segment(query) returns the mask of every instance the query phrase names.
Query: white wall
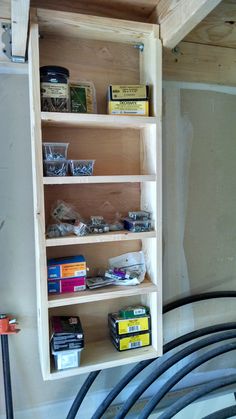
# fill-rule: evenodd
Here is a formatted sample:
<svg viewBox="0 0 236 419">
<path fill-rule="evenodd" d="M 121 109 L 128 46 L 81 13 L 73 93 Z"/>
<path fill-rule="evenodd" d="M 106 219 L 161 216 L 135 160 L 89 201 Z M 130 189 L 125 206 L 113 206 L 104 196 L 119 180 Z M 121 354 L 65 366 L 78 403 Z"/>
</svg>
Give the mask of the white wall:
<svg viewBox="0 0 236 419">
<path fill-rule="evenodd" d="M 211 92 L 178 90 L 171 87 L 169 93 L 167 88 L 165 108 L 166 112 L 164 131 L 164 167 L 165 181 L 164 219 L 166 240 L 165 244 L 166 254 L 164 284 L 164 296 L 166 300 L 189 293 L 217 289 L 236 289 L 235 268 L 236 215 L 235 210 L 236 184 L 234 170 L 236 154 L 235 138 L 236 124 L 235 112 L 236 102 L 235 96 Z M 1 75 L 0 76 L 1 101 L 0 106 L 1 143 L 0 164 L 0 245 L 1 253 L 0 312 L 14 313 L 19 321 L 22 330 L 19 335 L 10 337 L 10 349 L 14 403 L 15 409 L 25 409 L 45 405 L 44 412 L 48 404 L 73 398 L 86 376 L 82 376 L 50 382 L 43 382 L 40 371 L 37 343 L 33 220 L 28 85 L 27 76 Z M 176 314 L 166 316 L 165 327 L 166 339 L 193 326 L 205 325 L 207 321 L 230 319 L 234 317 L 235 305 L 227 303 L 227 309 L 217 302 L 211 305 L 203 305 L 201 309 L 188 309 Z M 94 385 L 91 394 L 92 399 L 87 402 L 87 409 L 94 407 L 101 399 L 101 393 L 112 387 L 130 366 L 104 371 Z M 227 355 L 227 367 L 236 368 L 234 357 Z M 3 392 L 0 392 L 0 414 L 4 414 L 4 405 Z M 45 414 L 34 412 L 35 419 L 45 419 Z M 60 409 L 57 419 L 65 418 L 65 414 Z M 217 369 L 221 365 L 218 361 L 211 367 Z M 2 386 L 0 370 L 0 388 Z"/>
</svg>

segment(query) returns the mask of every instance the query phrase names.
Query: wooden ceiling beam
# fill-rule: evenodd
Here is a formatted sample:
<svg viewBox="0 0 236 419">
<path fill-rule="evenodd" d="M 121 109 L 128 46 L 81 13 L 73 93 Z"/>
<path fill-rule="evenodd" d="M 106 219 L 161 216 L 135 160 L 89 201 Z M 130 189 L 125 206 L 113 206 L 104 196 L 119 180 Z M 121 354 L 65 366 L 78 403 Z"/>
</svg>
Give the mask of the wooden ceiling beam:
<svg viewBox="0 0 236 419">
<path fill-rule="evenodd" d="M 168 48 L 173 48 L 204 18 L 222 1 L 220 0 L 159 0 L 156 8 L 156 12 L 160 26 L 161 37 L 163 42 L 163 45 Z"/>
</svg>

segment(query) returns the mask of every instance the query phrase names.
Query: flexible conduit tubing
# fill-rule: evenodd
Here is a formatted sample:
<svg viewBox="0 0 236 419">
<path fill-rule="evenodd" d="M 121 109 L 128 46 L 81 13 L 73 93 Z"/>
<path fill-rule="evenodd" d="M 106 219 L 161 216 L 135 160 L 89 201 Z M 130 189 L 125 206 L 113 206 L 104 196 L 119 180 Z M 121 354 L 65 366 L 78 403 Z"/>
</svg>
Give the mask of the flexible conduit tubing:
<svg viewBox="0 0 236 419">
<path fill-rule="evenodd" d="M 163 310 L 163 314 L 164 314 L 175 309 L 191 303 L 197 302 L 210 299 L 225 298 L 235 298 L 236 296 L 236 291 L 214 291 L 216 292 L 203 293 L 190 296 L 182 298 L 164 305 Z"/>
<path fill-rule="evenodd" d="M 236 383 L 236 374 L 230 376 L 214 380 L 201 386 L 202 387 L 198 389 L 193 391 L 182 397 L 165 411 L 162 415 L 157 418 L 159 419 L 169 419 L 171 418 L 181 410 L 185 407 L 201 397 L 219 388 L 220 388 Z"/>
<path fill-rule="evenodd" d="M 236 416 L 236 405 L 231 405 L 233 406 L 230 406 L 212 413 L 202 418 L 203 419 L 225 419 L 230 418 Z"/>
<path fill-rule="evenodd" d="M 100 419 L 112 402 L 130 381 L 151 363 L 157 359 L 155 358 L 147 361 L 143 361 L 138 364 L 122 378 L 119 382 L 111 391 L 108 395 L 102 402 L 97 409 L 93 415 L 91 419 Z M 194 339 L 205 336 L 210 334 L 233 329 L 236 329 L 236 322 L 230 322 L 206 327 L 188 333 L 171 341 L 164 345 L 163 352 L 166 353 L 171 350 L 177 347 Z M 163 362 L 164 357 L 159 358 L 160 362 Z"/>
<path fill-rule="evenodd" d="M 81 405 L 83 401 L 86 394 L 96 378 L 100 372 L 100 370 L 90 373 L 86 380 L 83 384 L 74 401 L 71 407 L 66 419 L 73 419 L 75 418 L 79 408 Z"/>
<path fill-rule="evenodd" d="M 190 372 L 209 360 L 227 352 L 231 351 L 236 349 L 236 342 L 232 342 L 213 349 L 200 356 L 196 359 L 190 362 L 168 380 L 167 381 L 158 392 L 157 394 L 153 396 L 149 402 L 146 405 L 137 419 L 146 419 L 154 409 L 157 405 L 168 392 L 170 390 L 182 379 Z M 223 338 L 221 340 L 230 339 L 230 337 Z"/>
<path fill-rule="evenodd" d="M 219 342 L 226 339 L 231 339 L 236 337 L 236 331 L 228 331 L 217 334 L 215 334 L 192 344 L 181 350 L 173 355 L 165 361 L 160 364 L 138 387 L 129 397 L 126 401 L 123 406 L 118 413 L 115 419 L 119 419 L 124 418 L 130 409 L 147 388 L 161 375 L 178 362 L 189 355 L 209 345 Z M 177 372 L 174 377 L 178 375 Z M 182 369 L 180 373 L 184 370 Z M 161 390 L 157 393 L 159 394 Z M 235 345 L 236 348 L 236 342 Z"/>
</svg>

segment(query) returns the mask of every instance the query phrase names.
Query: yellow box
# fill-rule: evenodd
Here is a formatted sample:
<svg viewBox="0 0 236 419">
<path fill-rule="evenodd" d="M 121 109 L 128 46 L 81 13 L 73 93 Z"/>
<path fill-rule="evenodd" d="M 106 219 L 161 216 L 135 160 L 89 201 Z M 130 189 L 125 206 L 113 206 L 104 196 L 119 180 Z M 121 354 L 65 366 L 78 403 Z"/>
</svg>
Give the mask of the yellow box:
<svg viewBox="0 0 236 419">
<path fill-rule="evenodd" d="M 139 348 L 141 347 L 148 346 L 151 344 L 151 334 L 149 331 L 146 333 L 137 334 L 135 335 L 118 337 L 118 336 L 111 335 L 114 346 L 120 351 Z"/>
<path fill-rule="evenodd" d="M 108 100 L 114 101 L 115 100 L 147 100 L 148 98 L 148 93 L 149 89 L 148 86 L 144 85 L 145 84 L 141 84 L 139 85 L 110 85 L 108 91 Z"/>
<path fill-rule="evenodd" d="M 114 314 L 109 314 L 108 319 L 109 325 L 111 332 L 115 334 L 116 335 L 124 335 L 130 333 L 130 334 L 137 333 L 149 330 L 151 329 L 151 320 L 150 315 L 148 315 L 136 318 L 126 319 L 120 318 L 117 313 L 112 313 Z"/>
<path fill-rule="evenodd" d="M 149 116 L 149 102 L 146 100 L 124 100 L 122 101 L 108 101 L 108 114 L 113 115 L 128 115 L 133 116 L 131 115 L 144 116 Z"/>
</svg>

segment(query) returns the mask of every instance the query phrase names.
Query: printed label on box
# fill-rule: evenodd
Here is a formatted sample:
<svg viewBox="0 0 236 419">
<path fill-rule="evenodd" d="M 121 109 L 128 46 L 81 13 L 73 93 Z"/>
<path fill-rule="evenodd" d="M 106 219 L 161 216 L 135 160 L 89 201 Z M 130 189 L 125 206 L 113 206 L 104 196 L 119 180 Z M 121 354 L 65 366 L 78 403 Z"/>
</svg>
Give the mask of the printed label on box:
<svg viewBox="0 0 236 419">
<path fill-rule="evenodd" d="M 145 318 L 141 318 L 126 320 L 119 321 L 118 326 L 118 334 L 121 334 L 132 333 L 147 330 L 149 329 L 149 318 L 147 317 L 143 317 Z"/>
<path fill-rule="evenodd" d="M 118 348 L 122 351 L 123 350 L 132 349 L 144 346 L 146 346 L 150 345 L 150 333 L 145 333 L 147 334 L 142 334 L 134 336 L 121 338 L 120 341 L 120 348 Z"/>
<path fill-rule="evenodd" d="M 108 114 L 125 115 L 132 115 L 149 116 L 149 105 L 148 101 L 109 101 L 108 104 Z"/>
</svg>

